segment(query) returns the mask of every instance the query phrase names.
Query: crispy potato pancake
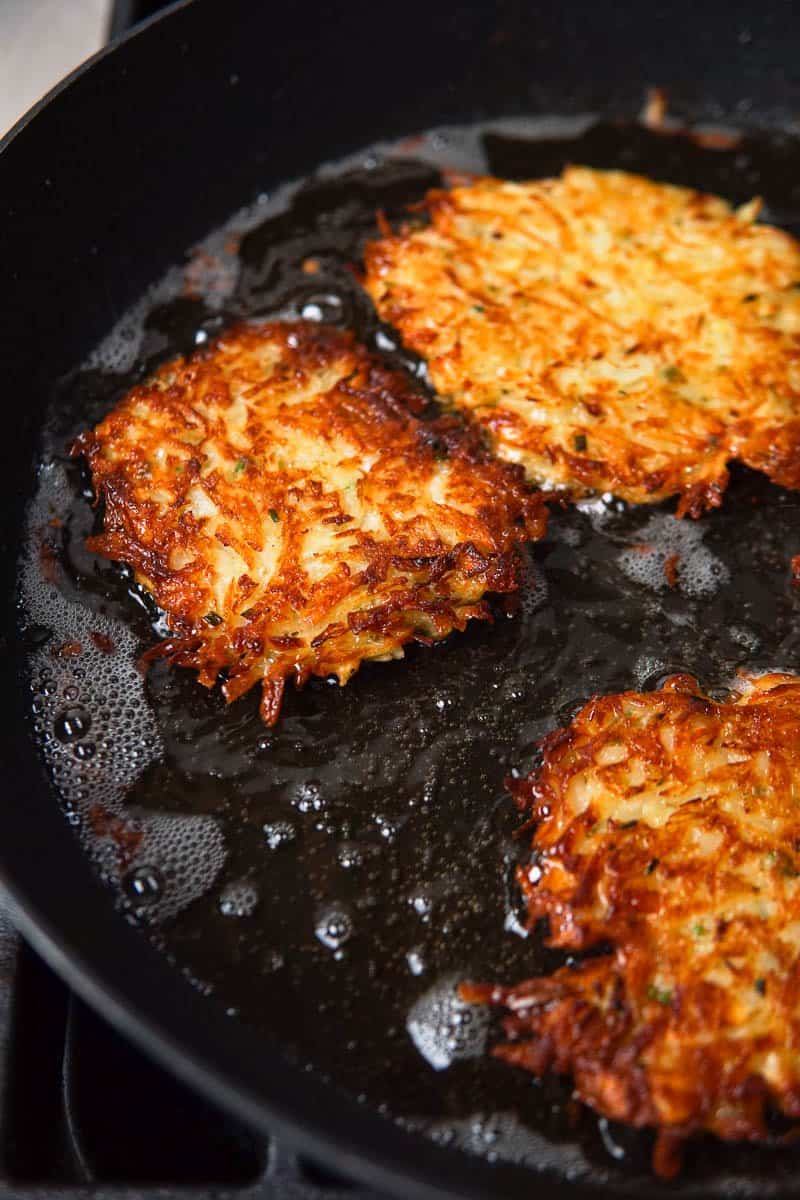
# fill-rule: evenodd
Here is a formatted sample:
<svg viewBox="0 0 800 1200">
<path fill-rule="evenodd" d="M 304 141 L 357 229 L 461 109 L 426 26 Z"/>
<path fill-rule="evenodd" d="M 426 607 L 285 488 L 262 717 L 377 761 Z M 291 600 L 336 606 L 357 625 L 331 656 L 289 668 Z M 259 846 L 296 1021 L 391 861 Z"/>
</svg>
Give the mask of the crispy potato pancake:
<svg viewBox="0 0 800 1200">
<path fill-rule="evenodd" d="M 725 1139 L 764 1139 L 766 1109 L 774 1108 L 794 1120 L 800 1116 L 800 679 L 789 674 L 742 677 L 729 701 L 717 702 L 701 695 L 693 678 L 676 675 L 659 691 L 591 699 L 569 726 L 544 739 L 542 767 L 511 786 L 520 806 L 536 824 L 531 863 L 518 872 L 532 923 L 545 916 L 549 922 L 549 945 L 574 951 L 610 943 L 611 951 L 514 986 L 465 985 L 466 998 L 504 1007 L 507 1042 L 495 1048 L 496 1055 L 540 1075 L 548 1071 L 572 1074 L 578 1098 L 611 1119 L 659 1129 L 654 1166 L 665 1175 L 678 1169 L 680 1142 L 695 1131 L 710 1131 Z"/>
<path fill-rule="evenodd" d="M 422 421 L 418 415 L 424 403 L 405 378 L 386 369 L 346 334 L 311 323 L 271 324 L 231 330 L 190 359 L 172 361 L 131 392 L 94 430 L 79 437 L 73 452 L 86 455 L 98 499 L 104 502 L 104 531 L 88 541 L 93 552 L 130 565 L 164 611 L 173 635 L 155 651 L 198 671 L 200 683 L 211 688 L 224 671 L 223 692 L 229 701 L 261 682 L 263 719 L 276 721 L 286 678 L 335 675 L 343 684 L 363 660 L 399 657 L 410 638 L 427 641 L 464 627 L 469 618 L 489 615 L 483 594 L 516 588 L 520 544 L 544 532 L 543 501 L 524 483 L 523 472 L 489 459 L 473 435 L 450 420 Z"/>
<path fill-rule="evenodd" d="M 739 459 L 786 487 L 800 487 L 800 246 L 790 235 L 757 221 L 758 200 L 733 211 L 722 199 L 620 172 L 574 167 L 558 178 L 518 184 L 491 178 L 427 195 L 428 225 L 371 243 L 366 250 L 366 285 L 382 318 L 396 325 L 408 346 L 427 360 L 431 381 L 446 402 L 473 415 L 490 434 L 498 455 L 523 465 L 531 481 L 580 495 L 599 490 L 640 504 L 679 495 L 679 513 L 695 515 L 720 503 L 730 460 Z"/>
</svg>

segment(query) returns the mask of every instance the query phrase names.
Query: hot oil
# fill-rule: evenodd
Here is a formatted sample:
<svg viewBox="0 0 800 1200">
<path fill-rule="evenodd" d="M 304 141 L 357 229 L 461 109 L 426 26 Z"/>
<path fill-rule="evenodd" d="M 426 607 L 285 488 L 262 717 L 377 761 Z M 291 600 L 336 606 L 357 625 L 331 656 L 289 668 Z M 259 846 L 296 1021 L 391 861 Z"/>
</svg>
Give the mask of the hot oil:
<svg viewBox="0 0 800 1200">
<path fill-rule="evenodd" d="M 764 193 L 772 217 L 790 226 L 800 215 L 798 144 L 783 137 L 708 149 L 680 137 L 582 121 L 564 125 L 438 131 L 393 147 L 380 146 L 245 210 L 155 288 L 54 397 L 22 591 L 34 689 L 34 729 L 63 800 L 102 871 L 121 884 L 122 903 L 200 987 L 213 990 L 235 1016 L 280 1039 L 294 1059 L 405 1123 L 466 1149 L 632 1184 L 647 1167 L 647 1140 L 578 1112 L 559 1081 L 537 1082 L 494 1061 L 484 1053 L 496 1033 L 484 1012 L 461 1005 L 454 988 L 460 978 L 517 981 L 564 961 L 525 930 L 513 875 L 527 848 L 502 779 L 535 764 L 540 737 L 572 716 L 591 693 L 653 687 L 676 670 L 694 672 L 712 692 L 728 687 L 737 668 L 796 668 L 800 660 L 800 620 L 788 563 L 800 549 L 799 498 L 746 471 L 735 471 L 722 511 L 676 527 L 672 504 L 639 510 L 602 498 L 554 514 L 547 540 L 531 549 L 525 587 L 516 605 L 438 646 L 411 649 L 402 663 L 365 665 L 344 689 L 321 680 L 288 694 L 278 726 L 268 731 L 259 720 L 254 694 L 228 707 L 186 673 L 155 664 L 144 681 L 133 666 L 138 652 L 164 633 L 163 620 L 125 572 L 92 558 L 83 544 L 94 520 L 79 467 L 66 461 L 63 447 L 158 362 L 201 344 L 230 320 L 299 315 L 352 328 L 367 345 L 426 385 L 424 368 L 377 319 L 353 272 L 380 207 L 391 220 L 441 181 L 440 167 L 530 177 L 557 171 L 568 161 L 630 169 L 718 191 L 737 200 Z M 689 1154 L 688 1175 L 708 1194 L 738 1173 L 740 1191 L 766 1153 L 704 1147 Z M 788 1151 L 771 1163 L 772 1178 L 793 1166 Z M 679 553 L 676 578 L 665 566 Z"/>
</svg>

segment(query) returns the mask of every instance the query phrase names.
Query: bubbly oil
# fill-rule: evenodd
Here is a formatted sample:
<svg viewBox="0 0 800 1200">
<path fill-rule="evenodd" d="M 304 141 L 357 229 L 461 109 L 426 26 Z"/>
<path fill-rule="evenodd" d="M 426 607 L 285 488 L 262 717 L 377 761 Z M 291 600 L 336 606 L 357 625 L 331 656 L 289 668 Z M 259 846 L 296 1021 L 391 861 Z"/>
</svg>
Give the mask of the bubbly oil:
<svg viewBox="0 0 800 1200">
<path fill-rule="evenodd" d="M 638 510 L 602 496 L 554 515 L 547 539 L 530 550 L 525 586 L 516 602 L 496 606 L 494 625 L 478 624 L 434 648 L 412 648 L 401 662 L 365 665 L 345 688 L 319 679 L 287 695 L 279 724 L 271 731 L 260 722 L 254 693 L 228 707 L 187 673 L 156 663 L 145 677 L 135 667 L 141 651 L 165 633 L 164 620 L 125 570 L 91 557 L 83 542 L 96 521 L 85 479 L 64 448 L 161 360 L 200 346 L 231 320 L 300 316 L 351 328 L 377 353 L 427 386 L 424 368 L 377 319 L 353 272 L 380 208 L 392 220 L 451 171 L 491 172 L 522 178 L 557 172 L 568 161 L 630 169 L 716 191 L 737 202 L 761 191 L 772 217 L 791 227 L 800 215 L 797 142 L 748 137 L 721 150 L 587 118 L 437 130 L 326 165 L 312 178 L 259 197 L 155 284 L 52 397 L 20 581 L 20 621 L 30 651 L 31 727 L 65 812 L 123 906 L 201 988 L 215 992 L 234 1017 L 281 1038 L 290 1056 L 390 1116 L 466 1152 L 506 1158 L 627 1188 L 647 1175 L 648 1139 L 582 1113 L 559 1080 L 536 1081 L 491 1059 L 486 1051 L 497 1031 L 486 1011 L 465 1006 L 455 991 L 460 978 L 515 982 L 564 961 L 526 928 L 513 873 L 528 851 L 502 780 L 535 765 L 538 742 L 594 693 L 656 686 L 669 673 L 688 670 L 712 691 L 726 687 L 739 667 L 795 669 L 800 661 L 799 602 L 788 564 L 800 550 L 799 499 L 745 470 L 735 470 L 724 508 L 696 523 L 673 520 L 674 503 Z M 705 1195 L 731 1187 L 767 1194 L 757 1168 L 771 1152 L 704 1146 L 689 1155 L 686 1180 Z M 797 1158 L 787 1150 L 770 1163 L 775 1187 L 785 1186 Z"/>
</svg>

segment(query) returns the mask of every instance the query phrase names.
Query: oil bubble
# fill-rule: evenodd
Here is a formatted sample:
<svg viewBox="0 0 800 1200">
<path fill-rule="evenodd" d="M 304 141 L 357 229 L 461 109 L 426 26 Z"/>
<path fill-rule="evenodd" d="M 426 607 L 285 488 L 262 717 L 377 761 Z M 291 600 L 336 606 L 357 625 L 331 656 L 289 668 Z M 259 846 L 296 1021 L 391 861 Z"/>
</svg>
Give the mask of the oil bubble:
<svg viewBox="0 0 800 1200">
<path fill-rule="evenodd" d="M 439 981 L 416 1001 L 409 1013 L 406 1027 L 412 1041 L 419 1052 L 436 1071 L 447 1069 L 455 1061 L 478 1057 L 483 1053 L 487 1037 L 489 1021 L 488 1011 L 483 1007 L 467 1005 L 460 997 L 458 990 L 460 975 L 448 975 Z"/>
<path fill-rule="evenodd" d="M 489 1114 L 477 1113 L 470 1116 L 424 1126 L 428 1136 L 440 1144 L 455 1145 L 466 1152 L 480 1156 L 490 1161 L 500 1160 L 531 1165 L 540 1170 L 544 1167 L 556 1168 L 570 1179 L 577 1179 L 588 1172 L 589 1166 L 581 1146 L 576 1143 L 569 1147 L 560 1142 L 556 1144 L 524 1124 L 516 1113 L 502 1111 Z"/>
<path fill-rule="evenodd" d="M 381 837 L 388 842 L 394 841 L 398 831 L 398 823 L 390 817 L 382 814 L 376 814 L 374 819 L 379 831 Z"/>
<path fill-rule="evenodd" d="M 417 949 L 412 949 L 407 952 L 406 957 L 406 961 L 409 969 L 412 974 L 417 976 L 423 974 L 425 967 L 423 957 Z"/>
<path fill-rule="evenodd" d="M 259 898 L 258 888 L 249 880 L 239 880 L 227 884 L 221 891 L 219 901 L 219 910 L 223 916 L 238 918 L 248 917 L 255 911 Z"/>
<path fill-rule="evenodd" d="M 315 934 L 319 941 L 329 949 L 337 951 L 350 939 L 354 931 L 353 921 L 349 913 L 345 908 L 338 906 L 333 906 L 323 911 L 319 916 L 315 925 Z"/>
<path fill-rule="evenodd" d="M 282 820 L 268 822 L 263 825 L 263 831 L 266 843 L 270 850 L 275 850 L 294 841 L 296 837 L 296 829 L 290 822 Z"/>
<path fill-rule="evenodd" d="M 326 802 L 320 793 L 320 784 L 314 780 L 302 781 L 296 788 L 292 800 L 294 806 L 300 813 L 317 812 L 322 811 L 326 806 Z"/>
<path fill-rule="evenodd" d="M 606 1117 L 600 1117 L 597 1123 L 598 1129 L 604 1146 L 608 1154 L 614 1159 L 618 1161 L 624 1160 L 626 1156 L 625 1148 L 616 1141 L 609 1122 Z"/>
<path fill-rule="evenodd" d="M 68 744 L 83 738 L 88 734 L 92 724 L 90 715 L 82 706 L 72 705 L 57 713 L 54 720 L 54 732 L 61 743 Z"/>
<path fill-rule="evenodd" d="M 300 316 L 307 320 L 330 323 L 335 323 L 341 319 L 343 306 L 341 297 L 333 293 L 308 296 L 300 311 Z"/>
<path fill-rule="evenodd" d="M 429 894 L 422 892 L 409 897 L 409 903 L 417 915 L 421 917 L 424 922 L 428 921 L 433 909 L 433 899 Z"/>
<path fill-rule="evenodd" d="M 340 866 L 346 870 L 354 869 L 363 865 L 364 857 L 362 849 L 357 843 L 351 842 L 344 842 L 339 847 L 337 851 L 337 860 Z"/>
<path fill-rule="evenodd" d="M 153 904 L 161 898 L 164 890 L 164 881 L 159 871 L 151 866 L 144 864 L 128 872 L 123 879 L 123 886 L 127 895 L 138 904 L 142 905 Z"/>
<path fill-rule="evenodd" d="M 635 543 L 621 553 L 617 560 L 619 567 L 628 578 L 656 592 L 676 588 L 692 599 L 703 599 L 711 596 L 730 579 L 728 568 L 703 542 L 707 527 L 663 513 L 657 513 L 649 517 L 638 531 Z"/>
</svg>

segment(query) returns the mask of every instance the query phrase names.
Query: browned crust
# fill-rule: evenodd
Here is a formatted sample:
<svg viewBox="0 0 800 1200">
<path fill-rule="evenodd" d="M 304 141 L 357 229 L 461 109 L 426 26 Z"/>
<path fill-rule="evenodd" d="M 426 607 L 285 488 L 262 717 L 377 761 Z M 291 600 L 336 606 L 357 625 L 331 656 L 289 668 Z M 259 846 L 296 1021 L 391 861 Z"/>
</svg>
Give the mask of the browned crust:
<svg viewBox="0 0 800 1200">
<path fill-rule="evenodd" d="M 72 452 L 86 457 L 98 499 L 104 503 L 104 531 L 87 542 L 94 552 L 130 565 L 167 615 L 173 635 L 148 653 L 196 670 L 201 683 L 211 688 L 223 672 L 225 697 L 231 701 L 261 682 L 263 718 L 276 721 L 286 679 L 337 674 L 343 683 L 363 659 L 396 656 L 408 641 L 438 638 L 488 615 L 483 593 L 512 591 L 517 586 L 519 549 L 524 540 L 542 535 L 546 516 L 542 499 L 525 484 L 522 473 L 490 459 L 476 434 L 448 418 L 429 423 L 416 416 L 424 402 L 403 376 L 388 370 L 346 334 L 309 322 L 233 328 L 188 360 L 169 362 L 150 380 L 135 388 L 97 427 L 78 438 Z M 310 560 L 309 537 L 324 535 L 323 570 Z M 359 469 L 351 503 L 336 472 Z M 264 567 L 264 552 L 272 537 L 281 539 L 277 558 Z M 331 479 L 311 461 L 318 450 L 335 469 Z M 218 563 L 226 549 L 236 555 L 237 571 Z M 376 529 L 364 517 L 371 509 L 381 520 Z M 440 504 L 432 499 L 438 485 L 446 488 Z M 299 444 L 304 466 L 290 458 Z"/>
<path fill-rule="evenodd" d="M 542 768 L 509 784 L 520 808 L 535 825 L 532 865 L 518 871 L 531 923 L 547 918 L 550 946 L 577 951 L 610 942 L 611 952 L 512 986 L 466 985 L 465 998 L 504 1007 L 506 1040 L 493 1053 L 536 1074 L 552 1071 L 573 1076 L 577 1097 L 611 1119 L 659 1130 L 656 1168 L 669 1174 L 679 1166 L 678 1143 L 698 1130 L 730 1140 L 766 1138 L 765 1107 L 800 1120 L 800 922 L 800 679 L 775 675 L 741 681 L 742 693 L 723 703 L 704 697 L 690 676 L 675 677 L 660 691 L 591 699 L 569 726 L 544 739 Z"/>
<path fill-rule="evenodd" d="M 737 458 L 787 488 L 800 486 L 800 396 L 797 373 L 800 360 L 800 246 L 788 234 L 756 221 L 757 201 L 735 212 L 719 198 L 621 173 L 569 168 L 561 178 L 516 185 L 489 178 L 429 193 L 425 205 L 431 224 L 389 233 L 365 247 L 366 285 L 383 319 L 397 326 L 407 345 L 426 359 L 432 382 L 447 403 L 468 412 L 486 429 L 499 456 L 524 464 L 533 482 L 566 488 L 573 496 L 608 491 L 638 504 L 679 496 L 678 515 L 696 516 L 720 504 L 728 481 L 727 463 Z M 608 244 L 591 242 L 597 221 L 608 236 Z"/>
</svg>

